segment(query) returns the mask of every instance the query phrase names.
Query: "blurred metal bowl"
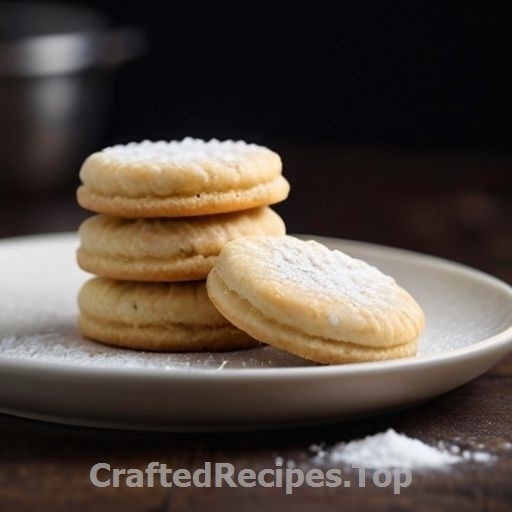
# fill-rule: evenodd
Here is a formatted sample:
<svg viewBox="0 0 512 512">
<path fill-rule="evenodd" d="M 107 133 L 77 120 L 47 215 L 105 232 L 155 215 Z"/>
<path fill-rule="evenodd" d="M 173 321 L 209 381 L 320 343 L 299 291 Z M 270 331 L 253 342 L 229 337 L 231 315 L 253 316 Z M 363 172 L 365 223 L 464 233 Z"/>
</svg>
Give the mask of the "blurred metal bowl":
<svg viewBox="0 0 512 512">
<path fill-rule="evenodd" d="M 144 52 L 145 38 L 141 30 L 131 27 L 111 29 L 102 15 L 94 10 L 54 3 L 0 2 L 0 184 L 2 192 L 33 193 L 53 191 L 75 172 L 80 160 L 94 147 L 106 115 L 110 79 L 114 68 Z"/>
</svg>

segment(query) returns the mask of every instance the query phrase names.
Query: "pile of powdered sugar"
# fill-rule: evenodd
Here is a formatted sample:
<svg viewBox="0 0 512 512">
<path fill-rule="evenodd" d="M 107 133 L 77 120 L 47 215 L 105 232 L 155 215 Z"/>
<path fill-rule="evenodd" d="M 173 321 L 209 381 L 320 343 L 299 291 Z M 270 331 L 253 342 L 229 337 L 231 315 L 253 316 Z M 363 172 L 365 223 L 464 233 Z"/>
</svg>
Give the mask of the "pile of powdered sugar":
<svg viewBox="0 0 512 512">
<path fill-rule="evenodd" d="M 442 469 L 454 464 L 466 461 L 487 462 L 494 460 L 494 456 L 487 452 L 479 450 L 478 451 L 462 450 L 458 445 L 451 445 L 441 442 L 436 446 L 431 446 L 420 441 L 399 433 L 392 429 L 388 429 L 387 431 L 346 443 L 339 443 L 328 449 L 318 445 L 312 445 L 310 449 L 314 455 L 314 459 L 318 462 L 339 463 L 347 465 L 371 468 L 432 469 Z"/>
</svg>

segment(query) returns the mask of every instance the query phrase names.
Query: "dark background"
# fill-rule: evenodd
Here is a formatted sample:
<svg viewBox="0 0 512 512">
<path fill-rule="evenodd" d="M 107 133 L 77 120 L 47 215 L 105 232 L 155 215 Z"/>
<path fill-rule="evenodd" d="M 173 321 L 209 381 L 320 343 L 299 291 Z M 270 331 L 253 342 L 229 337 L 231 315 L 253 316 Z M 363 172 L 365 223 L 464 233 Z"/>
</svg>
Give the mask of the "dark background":
<svg viewBox="0 0 512 512">
<path fill-rule="evenodd" d="M 84 112 L 72 117 L 67 132 L 75 133 L 73 155 L 65 162 L 56 151 L 51 164 L 37 160 L 29 179 L 20 179 L 23 190 L 0 186 L 0 236 L 74 230 L 89 213 L 79 208 L 74 200 L 80 164 L 89 153 L 108 145 L 144 139 L 180 139 L 186 136 L 243 139 L 269 146 L 282 156 L 285 174 L 292 186 L 289 199 L 275 207 L 285 220 L 290 233 L 308 233 L 356 239 L 408 248 L 456 259 L 511 280 L 512 242 L 512 123 L 511 19 L 507 2 L 391 1 L 201 1 L 131 2 L 119 0 L 94 0 L 75 4 L 103 11 L 112 27 L 137 26 L 145 32 L 148 42 L 145 54 L 105 74 L 110 83 L 107 107 L 92 132 L 84 138 Z M 18 130 L 14 157 L 31 154 L 30 140 L 23 142 L 24 130 Z M 0 177 L 24 172 L 23 165 L 16 170 L 0 158 Z M 67 178 L 60 187 L 44 186 L 46 178 L 59 173 Z M 103 76 L 98 69 L 69 78 L 81 83 L 82 78 Z M 51 133 L 52 123 L 40 120 L 39 137 Z M 13 123 L 3 121 L 4 130 L 9 131 Z"/>
<path fill-rule="evenodd" d="M 145 57 L 119 70 L 110 120 L 104 131 L 104 143 L 152 138 L 172 138 L 185 136 L 243 138 L 275 146 L 283 143 L 388 144 L 497 147 L 508 148 L 512 133 L 511 72 L 512 42 L 507 2 L 337 1 L 201 1 L 133 2 L 118 0 L 95 0 L 78 4 L 102 9 L 115 25 L 134 24 L 147 30 L 150 48 Z"/>
</svg>

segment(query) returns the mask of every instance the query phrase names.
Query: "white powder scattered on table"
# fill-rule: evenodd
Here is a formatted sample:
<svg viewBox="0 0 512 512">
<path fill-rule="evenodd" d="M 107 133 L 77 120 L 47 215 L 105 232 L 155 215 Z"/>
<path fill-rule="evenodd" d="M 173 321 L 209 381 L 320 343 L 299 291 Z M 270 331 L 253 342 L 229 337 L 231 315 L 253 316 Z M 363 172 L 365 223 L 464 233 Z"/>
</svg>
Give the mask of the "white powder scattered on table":
<svg viewBox="0 0 512 512">
<path fill-rule="evenodd" d="M 428 445 L 417 439 L 410 438 L 391 429 L 387 431 L 346 443 L 340 443 L 327 450 L 320 445 L 313 445 L 309 448 L 315 455 L 316 461 L 363 466 L 370 468 L 435 469 L 441 469 L 453 464 L 465 461 L 486 462 L 491 462 L 495 458 L 489 453 L 482 451 L 472 452 L 468 450 L 461 451 L 457 445 L 448 447 L 443 443 L 439 443 L 438 447 Z"/>
<path fill-rule="evenodd" d="M 470 452 L 467 451 L 463 452 L 463 457 L 467 460 L 473 460 L 477 462 L 489 462 L 493 460 L 493 456 L 489 453 L 482 451 Z"/>
</svg>

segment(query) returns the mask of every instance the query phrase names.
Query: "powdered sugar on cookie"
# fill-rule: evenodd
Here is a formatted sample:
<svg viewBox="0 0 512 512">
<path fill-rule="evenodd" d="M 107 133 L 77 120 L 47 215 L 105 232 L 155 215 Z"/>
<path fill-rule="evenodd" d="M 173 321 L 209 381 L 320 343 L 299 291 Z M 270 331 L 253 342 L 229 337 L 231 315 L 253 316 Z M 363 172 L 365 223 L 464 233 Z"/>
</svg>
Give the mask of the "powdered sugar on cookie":
<svg viewBox="0 0 512 512">
<path fill-rule="evenodd" d="M 241 157 L 272 153 L 267 148 L 240 140 L 236 141 L 230 140 L 220 141 L 214 138 L 208 141 L 187 137 L 180 141 L 154 141 L 144 140 L 140 142 L 131 142 L 125 145 L 120 144 L 105 148 L 100 152 L 106 156 L 112 157 L 122 162 L 136 163 L 138 162 L 160 164 L 167 163 L 193 165 L 202 165 L 212 159 L 230 165 L 236 164 Z"/>
<path fill-rule="evenodd" d="M 224 213 L 273 204 L 286 199 L 290 186 L 282 174 L 282 162 L 278 154 L 265 147 L 240 141 L 223 141 L 186 138 L 180 141 L 143 141 L 109 147 L 94 153 L 85 160 L 80 170 L 81 185 L 77 191 L 77 198 L 80 205 L 90 210 L 119 217 L 136 218 L 161 217 L 180 217 Z"/>
<path fill-rule="evenodd" d="M 290 286 L 295 286 L 303 291 L 315 296 L 337 296 L 342 294 L 355 304 L 369 306 L 396 300 L 397 288 L 394 280 L 376 268 L 361 260 L 355 259 L 337 250 L 333 251 L 314 241 L 309 241 L 305 244 L 301 241 L 289 237 L 284 251 L 281 243 L 273 243 L 275 239 L 269 238 L 265 244 L 265 254 L 269 261 L 267 278 L 277 280 L 285 279 Z M 339 319 L 335 313 L 329 313 L 329 322 L 335 326 L 339 324 Z"/>
</svg>

